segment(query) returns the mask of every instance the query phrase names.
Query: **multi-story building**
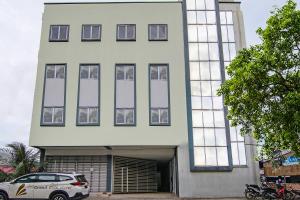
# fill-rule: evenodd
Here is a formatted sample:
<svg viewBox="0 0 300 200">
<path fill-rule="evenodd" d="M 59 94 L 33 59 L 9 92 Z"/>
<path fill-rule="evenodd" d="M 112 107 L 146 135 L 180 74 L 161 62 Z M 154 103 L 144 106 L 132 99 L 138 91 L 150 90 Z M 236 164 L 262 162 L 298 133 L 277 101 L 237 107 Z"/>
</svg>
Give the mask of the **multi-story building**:
<svg viewBox="0 0 300 200">
<path fill-rule="evenodd" d="M 225 67 L 232 59 L 238 50 L 246 46 L 240 2 L 233 1 L 197 0 L 169 1 L 117 2 L 45 3 L 43 18 L 30 139 L 30 145 L 39 148 L 48 171 L 77 172 L 85 174 L 91 185 L 92 192 L 130 193 L 135 192 L 170 192 L 182 197 L 238 197 L 243 195 L 244 184 L 257 182 L 256 164 L 254 160 L 255 150 L 251 138 L 240 136 L 238 128 L 232 127 L 226 117 L 227 110 L 224 106 L 222 97 L 217 96 L 216 92 L 226 76 Z"/>
</svg>

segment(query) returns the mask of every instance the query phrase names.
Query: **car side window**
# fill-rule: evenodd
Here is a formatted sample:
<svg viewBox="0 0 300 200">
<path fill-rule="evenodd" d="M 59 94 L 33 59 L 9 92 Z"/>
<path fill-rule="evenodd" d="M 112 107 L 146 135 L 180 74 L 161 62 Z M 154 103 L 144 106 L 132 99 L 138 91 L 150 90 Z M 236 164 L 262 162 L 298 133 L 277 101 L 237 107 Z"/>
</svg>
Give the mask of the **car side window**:
<svg viewBox="0 0 300 200">
<path fill-rule="evenodd" d="M 73 178 L 68 176 L 59 175 L 59 181 L 68 181 L 73 180 Z"/>
<path fill-rule="evenodd" d="M 56 182 L 56 180 L 57 180 L 55 175 L 39 175 L 38 178 L 38 182 Z"/>
<path fill-rule="evenodd" d="M 15 183 L 29 183 L 36 182 L 36 175 L 30 175 L 28 176 L 22 177 L 16 180 Z"/>
</svg>

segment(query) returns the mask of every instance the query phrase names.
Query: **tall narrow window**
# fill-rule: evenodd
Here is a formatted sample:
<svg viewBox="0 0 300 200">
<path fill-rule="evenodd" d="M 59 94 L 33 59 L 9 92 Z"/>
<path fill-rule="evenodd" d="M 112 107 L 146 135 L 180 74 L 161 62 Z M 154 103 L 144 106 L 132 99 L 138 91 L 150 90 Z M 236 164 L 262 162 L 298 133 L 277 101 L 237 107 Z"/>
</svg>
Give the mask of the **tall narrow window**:
<svg viewBox="0 0 300 200">
<path fill-rule="evenodd" d="M 149 29 L 148 32 L 149 36 L 148 36 L 150 41 L 163 41 L 168 40 L 168 28 L 167 24 L 149 24 L 148 29 Z"/>
<path fill-rule="evenodd" d="M 218 23 L 215 0 L 186 0 L 187 16 L 189 55 L 190 84 L 191 98 L 192 128 L 189 137 L 193 138 L 191 146 L 192 146 L 191 153 L 193 160 L 193 164 L 192 168 L 195 170 L 230 170 L 232 165 L 230 161 L 230 144 L 228 143 L 229 133 L 227 126 L 228 122 L 225 117 L 222 97 L 217 96 L 217 91 L 224 78 L 221 72 L 222 61 L 219 46 L 221 39 L 218 33 Z"/>
<path fill-rule="evenodd" d="M 101 25 L 97 24 L 93 24 L 95 25 L 82 25 L 82 41 L 100 41 L 101 39 Z"/>
<path fill-rule="evenodd" d="M 59 41 L 57 42 L 62 41 L 60 42 L 68 41 L 69 35 L 69 25 L 52 25 L 50 26 L 49 41 Z"/>
<path fill-rule="evenodd" d="M 236 55 L 236 44 L 234 32 L 234 28 L 233 15 L 232 11 L 221 11 L 220 14 L 221 23 L 222 37 L 223 49 L 224 59 L 225 73 L 226 71 L 226 67 L 229 65 Z M 242 166 L 247 165 L 246 160 L 245 140 L 243 136 L 241 136 L 240 132 L 240 128 L 236 127 L 230 127 L 231 144 L 233 165 L 236 166 Z M 226 72 L 226 79 L 229 78 Z"/>
<path fill-rule="evenodd" d="M 64 120 L 65 106 L 65 91 L 66 69 L 66 64 L 47 64 L 45 70 L 44 91 L 42 111 L 41 121 L 41 125 L 64 125 L 65 119 Z"/>
<path fill-rule="evenodd" d="M 124 40 L 131 41 L 135 41 L 136 39 L 136 25 L 134 24 L 118 24 L 117 27 L 117 40 L 121 41 Z"/>
<path fill-rule="evenodd" d="M 81 64 L 79 68 L 79 80 L 78 97 L 77 120 L 77 125 L 100 125 L 100 119 L 99 121 L 100 115 L 100 91 L 99 93 L 100 87 L 100 64 Z"/>
<path fill-rule="evenodd" d="M 136 102 L 135 95 L 136 97 L 135 80 L 136 82 L 135 73 L 135 65 L 133 64 L 117 64 L 115 68 L 115 117 L 114 121 L 115 125 L 121 125 L 134 126 L 136 122 Z"/>
<path fill-rule="evenodd" d="M 149 72 L 150 104 L 150 125 L 170 125 L 170 116 L 169 83 L 169 69 L 167 64 L 150 64 L 149 68 Z"/>
</svg>

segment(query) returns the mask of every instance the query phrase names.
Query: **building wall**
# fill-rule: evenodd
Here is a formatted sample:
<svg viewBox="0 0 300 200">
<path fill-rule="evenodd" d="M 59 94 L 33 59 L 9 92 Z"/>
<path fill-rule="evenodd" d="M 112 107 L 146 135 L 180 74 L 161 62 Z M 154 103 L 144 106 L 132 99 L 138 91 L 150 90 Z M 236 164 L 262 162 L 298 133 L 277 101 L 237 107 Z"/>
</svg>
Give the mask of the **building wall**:
<svg viewBox="0 0 300 200">
<path fill-rule="evenodd" d="M 164 3 L 116 3 L 84 4 L 46 4 L 43 19 L 38 64 L 30 140 L 30 146 L 75 146 L 154 145 L 170 145 L 175 146 L 181 143 L 187 136 L 185 90 L 184 67 L 182 11 L 180 2 L 169 2 Z M 67 63 L 66 98 L 66 118 L 64 127 L 51 127 L 40 126 L 41 109 L 42 103 L 45 63 Z M 101 63 L 100 116 L 100 126 L 88 126 L 76 127 L 76 121 L 79 63 Z M 137 118 L 136 127 L 114 127 L 114 75 L 116 63 L 136 63 L 136 100 Z M 149 100 L 148 77 L 148 63 L 168 63 L 170 76 L 170 94 L 171 126 L 149 126 Z M 81 42 L 81 30 L 82 24 L 102 24 L 102 33 L 101 42 Z M 49 36 L 49 28 L 51 24 L 70 24 L 69 42 L 48 42 Z M 116 24 L 127 24 L 136 24 L 136 42 L 116 42 Z M 148 41 L 148 24 L 168 24 L 168 41 L 154 42 Z M 138 17 L 141 12 L 144 16 Z"/>
<path fill-rule="evenodd" d="M 179 191 L 179 196 L 182 197 L 207 198 L 240 197 L 244 196 L 244 188 L 245 184 L 254 184 L 259 181 L 258 172 L 258 164 L 255 160 L 255 143 L 252 138 L 246 136 L 245 139 L 247 166 L 234 167 L 232 171 L 226 172 L 219 171 L 213 172 L 190 172 L 190 164 L 188 140 L 187 138 L 177 149 L 178 161 Z M 220 11 L 233 11 L 234 30 L 236 45 L 236 49 L 239 50 L 246 47 L 246 43 L 242 13 L 240 10 L 240 4 L 237 2 L 229 3 L 228 1 L 225 3 L 220 3 Z"/>
</svg>

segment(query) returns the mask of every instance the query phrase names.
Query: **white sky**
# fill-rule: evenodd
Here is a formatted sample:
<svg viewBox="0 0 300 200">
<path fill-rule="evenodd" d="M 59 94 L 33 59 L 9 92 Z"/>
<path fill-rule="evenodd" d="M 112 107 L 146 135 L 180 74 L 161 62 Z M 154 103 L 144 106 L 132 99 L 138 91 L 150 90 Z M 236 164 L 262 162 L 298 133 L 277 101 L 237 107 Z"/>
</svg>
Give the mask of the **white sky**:
<svg viewBox="0 0 300 200">
<path fill-rule="evenodd" d="M 0 147 L 8 143 L 15 141 L 23 142 L 28 145 L 32 109 L 36 72 L 38 51 L 40 36 L 41 22 L 44 0 L 0 0 L 0 91 Z M 245 26 L 246 30 L 246 35 L 248 46 L 259 42 L 255 32 L 259 26 L 264 26 L 265 22 L 269 15 L 269 11 L 273 9 L 274 5 L 281 6 L 286 0 L 242 0 L 242 9 L 244 13 Z M 83 0 L 60 0 L 63 1 L 85 1 Z M 296 0 L 299 6 L 300 0 Z"/>
</svg>

